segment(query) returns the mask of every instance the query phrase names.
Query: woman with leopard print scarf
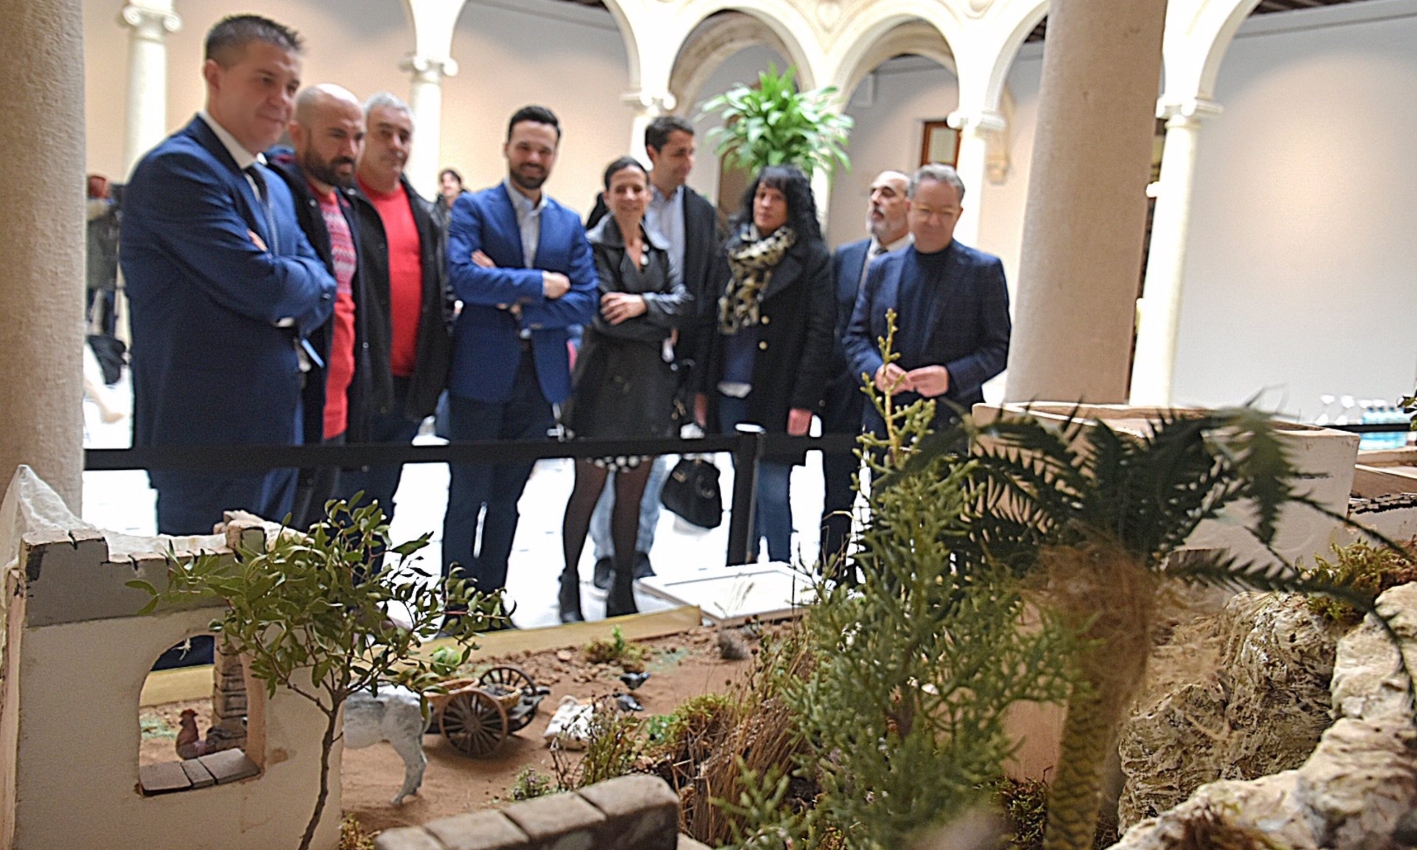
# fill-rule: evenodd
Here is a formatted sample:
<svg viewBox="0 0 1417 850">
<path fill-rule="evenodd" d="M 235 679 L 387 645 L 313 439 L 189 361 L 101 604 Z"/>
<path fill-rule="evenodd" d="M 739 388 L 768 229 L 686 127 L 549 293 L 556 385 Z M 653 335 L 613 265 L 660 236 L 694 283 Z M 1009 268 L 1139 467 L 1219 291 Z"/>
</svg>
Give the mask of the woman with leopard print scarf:
<svg viewBox="0 0 1417 850">
<path fill-rule="evenodd" d="M 764 167 L 746 193 L 725 249 L 729 274 L 716 305 L 716 327 L 697 407 L 705 423 L 731 434 L 740 423 L 758 424 L 770 434 L 807 435 L 813 414 L 819 413 L 830 367 L 836 310 L 829 252 L 821 235 L 808 178 L 795 165 Z M 780 449 L 767 451 L 760 466 L 751 554 L 755 560 L 759 542 L 765 536 L 771 561 L 791 561 L 790 482 L 792 467 L 803 463 L 805 451 Z"/>
</svg>

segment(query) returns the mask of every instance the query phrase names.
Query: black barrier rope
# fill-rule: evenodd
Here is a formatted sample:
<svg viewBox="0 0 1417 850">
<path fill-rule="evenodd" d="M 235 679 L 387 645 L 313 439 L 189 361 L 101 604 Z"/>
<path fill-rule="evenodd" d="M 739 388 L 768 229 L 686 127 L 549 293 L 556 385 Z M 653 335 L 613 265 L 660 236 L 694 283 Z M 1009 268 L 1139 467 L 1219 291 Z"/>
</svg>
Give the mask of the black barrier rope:
<svg viewBox="0 0 1417 850">
<path fill-rule="evenodd" d="M 738 435 L 712 435 L 694 439 L 668 438 L 621 440 L 596 439 L 450 442 L 444 445 L 347 444 L 343 445 L 275 446 L 236 445 L 139 447 L 126 449 L 85 449 L 85 471 L 176 470 L 211 472 L 292 467 L 298 468 L 388 466 L 410 463 L 467 463 L 492 464 L 555 458 L 589 459 L 609 456 L 640 455 L 733 453 L 737 471 L 731 505 L 727 565 L 748 563 L 758 464 L 764 453 L 816 450 L 834 454 L 852 452 L 857 444 L 854 435 L 833 434 L 815 438 L 765 434 L 759 429 L 741 425 Z"/>
</svg>

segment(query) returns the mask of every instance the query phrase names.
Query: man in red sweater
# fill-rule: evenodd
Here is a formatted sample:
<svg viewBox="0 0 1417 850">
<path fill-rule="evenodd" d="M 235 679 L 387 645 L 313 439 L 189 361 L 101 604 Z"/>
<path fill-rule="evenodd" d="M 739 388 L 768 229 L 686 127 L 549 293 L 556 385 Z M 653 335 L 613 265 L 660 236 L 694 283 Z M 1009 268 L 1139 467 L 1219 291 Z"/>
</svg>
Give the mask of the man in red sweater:
<svg viewBox="0 0 1417 850">
<path fill-rule="evenodd" d="M 403 173 L 415 127 L 409 106 L 390 93 L 378 93 L 364 103 L 367 136 L 356 170 L 361 270 L 365 276 L 370 309 L 366 311 L 364 351 L 370 366 L 369 397 L 363 411 L 350 411 L 366 418 L 367 442 L 407 444 L 416 434 L 423 419 L 433 413 L 446 380 L 451 352 L 452 301 L 443 260 L 443 237 L 431 204 L 415 191 Z M 402 467 L 395 466 L 345 470 L 339 488 L 346 499 L 361 491 L 391 518 Z"/>
</svg>

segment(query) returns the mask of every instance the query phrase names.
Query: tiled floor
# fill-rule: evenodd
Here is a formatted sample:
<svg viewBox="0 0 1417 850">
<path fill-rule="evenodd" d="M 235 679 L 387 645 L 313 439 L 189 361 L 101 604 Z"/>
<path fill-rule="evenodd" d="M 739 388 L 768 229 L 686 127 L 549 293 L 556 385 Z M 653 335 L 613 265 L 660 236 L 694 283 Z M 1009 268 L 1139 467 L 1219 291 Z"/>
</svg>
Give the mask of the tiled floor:
<svg viewBox="0 0 1417 850">
<path fill-rule="evenodd" d="M 509 570 L 508 593 L 516 604 L 513 621 L 522 628 L 556 624 L 556 599 L 562 563 L 560 527 L 574 477 L 570 460 L 550 459 L 539 462 L 520 503 L 522 513 Z M 84 475 L 83 518 L 101 528 L 146 536 L 155 532 L 154 495 L 142 471 L 124 472 L 89 472 Z M 446 506 L 448 474 L 445 464 L 408 465 L 395 499 L 398 509 L 391 533 L 396 543 L 433 531 L 432 545 L 425 551 L 425 566 L 437 570 L 443 514 Z M 650 559 L 658 574 L 667 578 L 692 575 L 701 569 L 725 564 L 728 522 L 709 532 L 687 525 L 667 511 L 662 511 Z M 794 553 L 815 553 L 822 494 L 819 455 L 811 453 L 806 466 L 797 468 L 793 478 Z M 85 400 L 86 447 L 126 447 L 130 442 L 131 425 L 128 419 L 103 424 L 92 401 Z M 581 563 L 583 606 L 587 617 L 598 620 L 603 614 L 603 594 L 589 584 L 594 555 L 588 539 Z M 732 490 L 732 471 L 727 454 L 715 458 L 722 471 L 721 484 L 726 503 Z M 636 596 L 641 610 L 659 610 L 669 604 L 640 591 Z M 121 397 L 128 392 L 126 377 L 112 392 Z M 437 437 L 419 437 L 419 442 L 437 442 Z"/>
</svg>

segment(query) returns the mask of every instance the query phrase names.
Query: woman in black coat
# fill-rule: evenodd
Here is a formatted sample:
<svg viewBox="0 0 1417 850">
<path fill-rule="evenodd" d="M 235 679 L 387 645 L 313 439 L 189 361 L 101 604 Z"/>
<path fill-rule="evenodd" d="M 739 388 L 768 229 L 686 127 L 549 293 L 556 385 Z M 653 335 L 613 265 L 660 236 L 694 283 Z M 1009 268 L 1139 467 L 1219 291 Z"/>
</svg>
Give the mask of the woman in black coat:
<svg viewBox="0 0 1417 850">
<path fill-rule="evenodd" d="M 599 311 L 582 339 L 573 376 L 573 396 L 562 408 L 562 422 L 571 436 L 616 439 L 672 436 L 678 432 L 673 423 L 673 399 L 677 380 L 668 341 L 691 300 L 669 260 L 667 241 L 644 227 L 643 218 L 650 196 L 647 171 L 632 157 L 623 157 L 610 164 L 604 176 L 604 198 L 610 211 L 588 234 L 597 268 L 600 294 Z M 560 617 L 563 622 L 582 620 L 578 567 L 591 517 L 610 470 L 616 472 L 610 534 L 614 545 L 613 580 L 606 602 L 606 616 L 634 613 L 633 580 L 640 503 L 652 464 L 651 458 L 619 457 L 576 461 L 574 486 L 563 521 L 564 569 L 559 597 Z"/>
<path fill-rule="evenodd" d="M 830 369 L 835 319 L 835 303 L 829 250 L 822 238 L 808 178 L 795 165 L 764 167 L 746 192 L 740 209 L 731 222 L 731 235 L 724 248 L 731 273 L 719 294 L 717 321 L 697 410 L 702 420 L 729 434 L 741 423 L 758 424 L 770 434 L 806 435 L 813 415 L 819 412 Z M 760 464 L 751 553 L 755 557 L 760 539 L 766 536 L 769 556 L 773 561 L 791 561 L 790 477 L 793 466 L 803 464 L 804 452 L 768 453 Z"/>
</svg>

